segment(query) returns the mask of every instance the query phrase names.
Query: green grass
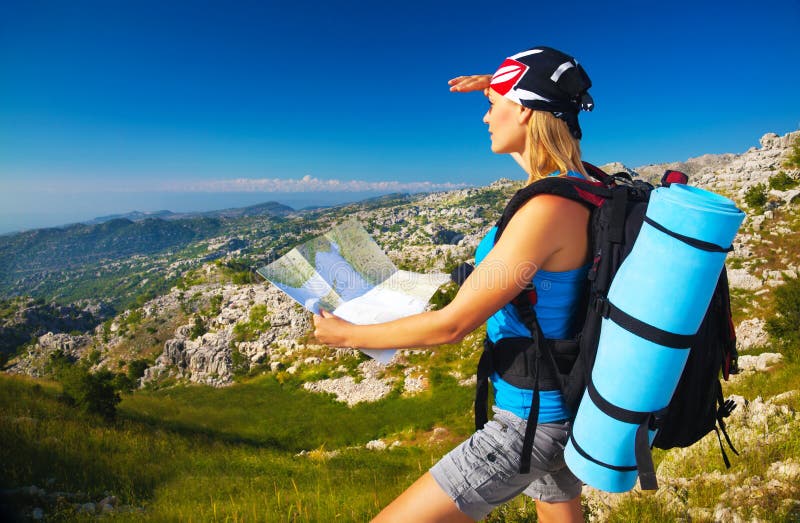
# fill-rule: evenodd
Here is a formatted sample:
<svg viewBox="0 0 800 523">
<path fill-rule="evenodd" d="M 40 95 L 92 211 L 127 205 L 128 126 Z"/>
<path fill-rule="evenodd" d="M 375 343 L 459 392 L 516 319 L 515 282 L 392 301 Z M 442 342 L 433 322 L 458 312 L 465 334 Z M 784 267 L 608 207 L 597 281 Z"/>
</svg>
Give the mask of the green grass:
<svg viewBox="0 0 800 523">
<path fill-rule="evenodd" d="M 179 387 L 166 390 L 139 392 L 124 398 L 116 425 L 83 415 L 59 401 L 59 385 L 0 374 L 0 441 L 0 458 L 4 470 L 0 486 L 10 488 L 35 484 L 53 490 L 86 493 L 86 500 L 99 501 L 107 490 L 118 496 L 122 504 L 145 509 L 142 513 L 115 515 L 119 520 L 181 521 L 366 521 L 436 461 L 447 447 L 410 445 L 389 451 L 375 452 L 356 447 L 378 437 L 411 439 L 441 423 L 462 436 L 469 432 L 470 390 L 456 386 L 451 379 L 441 379 L 431 392 L 411 398 L 391 397 L 380 402 L 349 409 L 325 397 L 308 393 L 265 376 L 221 390 L 204 387 Z M 47 516 L 68 520 L 78 517 L 67 503 L 57 515 L 51 506 Z M 340 450 L 339 454 L 327 459 L 321 450 Z M 318 450 L 307 457 L 295 456 L 302 450 Z"/>
</svg>

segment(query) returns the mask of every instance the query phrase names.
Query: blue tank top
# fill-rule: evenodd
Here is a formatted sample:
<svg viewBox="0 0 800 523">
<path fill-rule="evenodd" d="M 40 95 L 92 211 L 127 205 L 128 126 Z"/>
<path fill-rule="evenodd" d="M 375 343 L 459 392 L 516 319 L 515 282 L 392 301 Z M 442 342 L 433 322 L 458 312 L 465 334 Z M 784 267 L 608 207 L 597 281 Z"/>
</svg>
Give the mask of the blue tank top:
<svg viewBox="0 0 800 523">
<path fill-rule="evenodd" d="M 534 309 L 543 332 L 546 338 L 555 339 L 567 338 L 574 335 L 572 321 L 579 301 L 580 291 L 584 282 L 590 265 L 569 271 L 557 272 L 538 270 L 532 280 L 537 292 L 538 299 Z M 509 411 L 523 419 L 529 418 L 532 391 L 516 387 L 507 382 L 495 372 L 491 377 L 495 395 L 495 405 L 499 408 Z M 499 310 L 487 320 L 487 335 L 492 342 L 509 337 L 531 337 L 530 331 L 521 321 L 513 305 L 509 304 Z M 544 423 L 558 421 L 571 417 L 571 413 L 567 410 L 560 390 L 540 391 L 539 423 Z M 482 240 L 476 250 L 475 261 L 477 265 L 484 259 L 493 246 L 497 228 L 493 227 Z"/>
</svg>

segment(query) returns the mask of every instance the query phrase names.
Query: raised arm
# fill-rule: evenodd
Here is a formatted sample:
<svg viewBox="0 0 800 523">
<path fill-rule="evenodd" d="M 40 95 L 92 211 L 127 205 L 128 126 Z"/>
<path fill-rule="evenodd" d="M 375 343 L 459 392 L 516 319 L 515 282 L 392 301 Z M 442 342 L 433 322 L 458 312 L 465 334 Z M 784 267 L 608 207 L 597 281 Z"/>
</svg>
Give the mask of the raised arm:
<svg viewBox="0 0 800 523">
<path fill-rule="evenodd" d="M 318 340 L 329 345 L 373 349 L 420 347 L 456 342 L 485 322 L 489 316 L 508 303 L 523 289 L 539 268 L 559 258 L 559 254 L 570 242 L 574 244 L 576 235 L 586 235 L 588 211 L 577 203 L 551 195 L 540 195 L 524 205 L 514 216 L 495 246 L 464 283 L 453 301 L 441 310 L 427 312 L 376 325 L 355 325 L 329 314 L 314 317 L 315 335 Z"/>
</svg>

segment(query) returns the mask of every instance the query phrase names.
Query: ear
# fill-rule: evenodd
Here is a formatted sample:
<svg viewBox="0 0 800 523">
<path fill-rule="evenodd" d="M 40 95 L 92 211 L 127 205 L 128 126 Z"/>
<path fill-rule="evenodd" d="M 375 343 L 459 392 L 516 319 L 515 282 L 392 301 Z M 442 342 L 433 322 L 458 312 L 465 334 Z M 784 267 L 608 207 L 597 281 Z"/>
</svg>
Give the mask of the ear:
<svg viewBox="0 0 800 523">
<path fill-rule="evenodd" d="M 532 115 L 532 109 L 519 105 L 520 109 L 518 115 L 518 122 L 523 125 L 527 125 Z"/>
</svg>

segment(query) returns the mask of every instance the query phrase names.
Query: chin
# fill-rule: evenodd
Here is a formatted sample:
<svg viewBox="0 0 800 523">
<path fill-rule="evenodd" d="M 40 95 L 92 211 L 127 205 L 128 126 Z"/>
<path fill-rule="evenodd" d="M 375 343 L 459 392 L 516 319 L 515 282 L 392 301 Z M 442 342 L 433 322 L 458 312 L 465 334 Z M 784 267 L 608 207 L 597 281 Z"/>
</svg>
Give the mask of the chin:
<svg viewBox="0 0 800 523">
<path fill-rule="evenodd" d="M 514 151 L 512 151 L 508 148 L 506 148 L 492 144 L 491 147 L 491 151 L 496 154 L 509 154 Z"/>
</svg>

